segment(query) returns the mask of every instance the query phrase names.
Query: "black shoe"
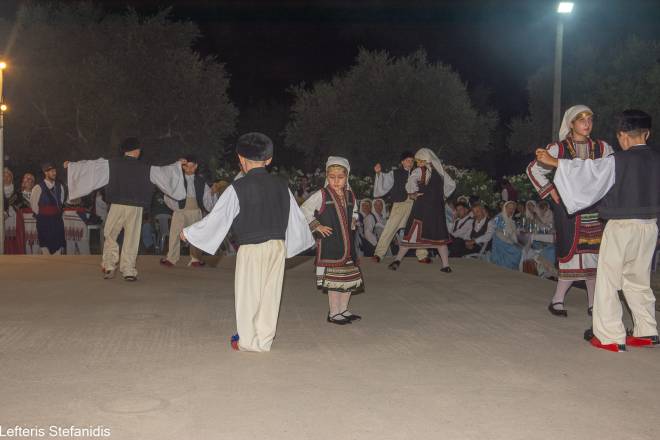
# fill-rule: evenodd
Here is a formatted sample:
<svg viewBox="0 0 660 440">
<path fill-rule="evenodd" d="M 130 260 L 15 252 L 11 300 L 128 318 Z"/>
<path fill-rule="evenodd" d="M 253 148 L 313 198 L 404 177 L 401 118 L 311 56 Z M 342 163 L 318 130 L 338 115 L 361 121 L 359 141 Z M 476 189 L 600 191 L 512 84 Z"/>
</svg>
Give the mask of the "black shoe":
<svg viewBox="0 0 660 440">
<path fill-rule="evenodd" d="M 448 273 L 452 273 L 452 269 L 448 266 L 446 267 L 444 267 L 440 269 L 441 272 Z"/>
<path fill-rule="evenodd" d="M 588 316 L 593 316 L 593 306 L 589 306 L 587 310 Z"/>
<path fill-rule="evenodd" d="M 124 276 L 123 278 L 124 280 L 129 282 L 133 282 L 137 281 L 137 276 L 130 275 L 128 276 Z"/>
<path fill-rule="evenodd" d="M 567 311 L 565 310 L 559 310 L 554 308 L 554 305 L 564 305 L 564 303 L 562 302 L 558 302 L 556 303 L 550 303 L 548 307 L 548 309 L 552 315 L 557 316 L 567 317 Z"/>
<path fill-rule="evenodd" d="M 388 267 L 390 270 L 396 271 L 399 267 L 401 263 L 400 261 L 396 260 L 395 261 L 391 263 Z"/>
<path fill-rule="evenodd" d="M 332 316 L 328 313 L 327 320 L 327 322 L 332 323 L 338 325 L 342 325 L 351 324 L 351 320 L 345 317 L 340 313 Z M 344 319 L 337 319 L 335 318 L 339 316 L 340 316 Z"/>
<path fill-rule="evenodd" d="M 347 310 L 346 310 L 340 314 L 350 321 L 358 321 L 362 319 L 362 318 L 360 315 L 354 314 L 350 312 Z"/>
<path fill-rule="evenodd" d="M 594 336 L 592 328 L 591 327 L 586 330 L 585 331 L 583 337 L 586 341 L 591 341 L 591 340 Z"/>
</svg>

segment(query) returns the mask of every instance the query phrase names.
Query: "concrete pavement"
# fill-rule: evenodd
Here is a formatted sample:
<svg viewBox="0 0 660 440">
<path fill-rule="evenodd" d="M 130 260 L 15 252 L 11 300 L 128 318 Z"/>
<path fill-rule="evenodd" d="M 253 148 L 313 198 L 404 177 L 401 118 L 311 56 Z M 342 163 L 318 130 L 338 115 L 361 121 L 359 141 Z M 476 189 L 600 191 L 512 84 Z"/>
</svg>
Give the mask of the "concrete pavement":
<svg viewBox="0 0 660 440">
<path fill-rule="evenodd" d="M 365 318 L 344 328 L 326 323 L 327 299 L 315 290 L 311 258 L 289 260 L 278 330 L 272 352 L 265 354 L 231 352 L 228 339 L 234 330 L 233 289 L 233 258 L 222 259 L 216 267 L 164 269 L 158 265 L 158 257 L 139 257 L 140 282 L 101 279 L 98 256 L 82 257 L 2 256 L 0 262 L 0 423 L 3 431 L 16 426 L 31 428 L 68 427 L 109 428 L 110 437 L 82 437 L 139 440 L 269 439 L 658 439 L 657 416 L 660 405 L 660 349 L 631 349 L 619 355 L 591 348 L 581 337 L 588 324 L 585 291 L 573 289 L 567 299 L 568 319 L 553 317 L 545 310 L 554 288 L 554 283 L 473 260 L 452 260 L 454 274 L 439 273 L 439 264 L 421 265 L 408 258 L 397 273 L 387 270 L 386 264 L 363 263 L 367 292 L 353 298 L 351 309 Z"/>
</svg>

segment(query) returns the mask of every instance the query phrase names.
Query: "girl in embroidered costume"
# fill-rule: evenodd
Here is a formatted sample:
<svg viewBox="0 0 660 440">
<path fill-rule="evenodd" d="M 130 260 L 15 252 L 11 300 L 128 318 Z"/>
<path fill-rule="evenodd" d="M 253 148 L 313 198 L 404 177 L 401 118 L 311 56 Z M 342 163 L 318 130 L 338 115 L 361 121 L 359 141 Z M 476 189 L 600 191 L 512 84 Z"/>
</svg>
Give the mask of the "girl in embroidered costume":
<svg viewBox="0 0 660 440">
<path fill-rule="evenodd" d="M 447 226 L 445 212 L 445 199 L 454 191 L 456 184 L 444 170 L 440 161 L 433 151 L 427 148 L 422 148 L 414 155 L 418 166 L 410 175 L 406 187 L 409 197 L 415 200 L 408 221 L 405 234 L 395 261 L 388 266 L 392 270 L 397 270 L 401 263 L 402 259 L 410 249 L 425 248 L 437 248 L 442 261 L 442 271 L 447 273 L 451 272 L 448 259 L 449 255 L 447 244 L 451 242 Z"/>
<path fill-rule="evenodd" d="M 334 324 L 344 325 L 360 319 L 360 315 L 352 314 L 348 309 L 351 293 L 361 293 L 364 289 L 362 274 L 358 264 L 354 240 L 356 222 L 358 218 L 357 203 L 355 196 L 348 184 L 348 176 L 350 172 L 349 162 L 344 158 L 330 156 L 326 164 L 326 186 L 310 196 L 301 208 L 309 224 L 317 239 L 316 265 L 317 287 L 328 294 L 329 310 L 327 321 Z"/>
<path fill-rule="evenodd" d="M 574 214 L 569 215 L 563 202 L 549 177 L 552 169 L 533 160 L 527 168 L 527 174 L 540 197 L 549 201 L 553 212 L 556 235 L 556 252 L 559 264 L 559 279 L 555 293 L 548 308 L 553 315 L 567 317 L 567 312 L 564 307 L 564 299 L 573 282 L 579 280 L 585 280 L 588 294 L 588 314 L 591 315 L 593 303 L 598 255 L 603 228 L 595 207 L 590 207 Z M 584 105 L 577 105 L 568 109 L 564 115 L 559 134 L 560 141 L 548 145 L 546 149 L 552 157 L 560 159 L 594 159 L 606 157 L 613 153 L 612 147 L 602 140 L 592 140 L 590 136 L 593 124 L 593 111 Z"/>
</svg>

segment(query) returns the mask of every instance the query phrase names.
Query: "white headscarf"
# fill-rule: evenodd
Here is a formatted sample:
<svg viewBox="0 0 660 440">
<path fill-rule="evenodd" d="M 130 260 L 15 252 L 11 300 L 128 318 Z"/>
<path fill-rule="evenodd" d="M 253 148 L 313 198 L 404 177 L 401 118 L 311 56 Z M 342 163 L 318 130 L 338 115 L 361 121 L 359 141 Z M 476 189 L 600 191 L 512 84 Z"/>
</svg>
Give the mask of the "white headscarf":
<svg viewBox="0 0 660 440">
<path fill-rule="evenodd" d="M 533 219 L 537 213 L 537 206 L 536 202 L 532 200 L 528 200 L 525 204 L 525 217 L 528 219 Z M 531 208 L 528 206 L 531 205 Z"/>
<path fill-rule="evenodd" d="M 593 114 L 593 111 L 588 107 L 584 105 L 577 105 L 569 108 L 564 114 L 559 132 L 559 140 L 562 141 L 568 137 L 571 132 L 571 124 L 578 115 L 583 112 L 589 112 Z"/>
<path fill-rule="evenodd" d="M 359 209 L 360 215 L 361 213 L 363 217 L 366 217 L 367 214 L 362 210 L 362 205 L 365 203 L 370 204 L 368 205 L 372 208 L 371 209 L 370 213 L 373 212 L 373 205 L 371 200 L 367 198 L 360 200 Z"/>
<path fill-rule="evenodd" d="M 375 210 L 375 203 L 376 201 L 380 201 L 382 203 L 383 209 L 381 214 L 380 215 L 382 218 L 383 221 L 386 221 L 389 216 L 386 203 L 385 202 L 382 198 L 375 198 L 372 203 L 372 211 L 375 215 L 379 215 L 376 211 Z"/>
<path fill-rule="evenodd" d="M 444 192 L 445 198 L 452 194 L 456 187 L 456 184 L 453 180 L 445 171 L 440 160 L 433 151 L 427 148 L 421 148 L 416 152 L 415 157 L 416 160 L 423 160 L 427 162 L 427 167 L 430 163 L 434 169 L 443 177 L 444 183 Z"/>
<path fill-rule="evenodd" d="M 517 203 L 513 201 L 506 201 L 502 207 L 501 214 L 505 222 L 505 227 L 507 234 L 512 237 L 516 237 L 517 233 L 517 227 L 515 222 L 512 216 L 507 216 L 506 209 L 507 205 L 512 204 L 517 208 Z M 514 214 L 515 216 L 515 209 Z"/>
<path fill-rule="evenodd" d="M 330 166 L 337 165 L 344 167 L 347 171 L 347 175 L 346 188 L 350 189 L 349 179 L 350 173 L 350 165 L 349 161 L 345 158 L 337 156 L 329 156 L 325 167 L 326 173 L 326 177 L 324 186 L 327 186 L 329 183 L 327 177 L 327 171 Z"/>
</svg>

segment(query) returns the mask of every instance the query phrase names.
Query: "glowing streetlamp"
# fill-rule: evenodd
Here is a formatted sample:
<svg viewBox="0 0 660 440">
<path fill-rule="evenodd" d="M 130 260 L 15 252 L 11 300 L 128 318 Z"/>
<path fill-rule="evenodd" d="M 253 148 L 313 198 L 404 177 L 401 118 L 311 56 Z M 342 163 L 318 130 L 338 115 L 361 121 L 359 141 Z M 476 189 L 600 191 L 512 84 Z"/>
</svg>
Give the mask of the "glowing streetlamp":
<svg viewBox="0 0 660 440">
<path fill-rule="evenodd" d="M 558 134 L 560 117 L 562 77 L 562 62 L 563 40 L 563 21 L 562 16 L 569 14 L 573 11 L 574 6 L 574 2 L 560 2 L 557 7 L 558 19 L 556 37 L 555 56 L 554 75 L 553 98 L 553 122 L 552 135 L 551 139 L 555 139 Z"/>
</svg>

